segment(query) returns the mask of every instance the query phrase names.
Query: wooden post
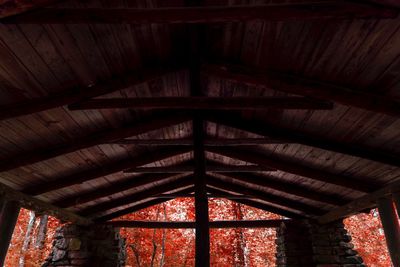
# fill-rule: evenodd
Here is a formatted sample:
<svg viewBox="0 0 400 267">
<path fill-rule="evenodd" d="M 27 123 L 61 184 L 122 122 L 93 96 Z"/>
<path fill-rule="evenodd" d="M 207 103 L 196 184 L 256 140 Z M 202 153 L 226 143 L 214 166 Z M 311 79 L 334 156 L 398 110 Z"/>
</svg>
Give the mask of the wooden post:
<svg viewBox="0 0 400 267">
<path fill-rule="evenodd" d="M 14 201 L 7 201 L 3 199 L 3 204 L 1 205 L 0 220 L 0 266 L 3 266 L 8 249 L 19 213 L 20 209 L 18 202 Z"/>
<path fill-rule="evenodd" d="M 209 249 L 210 251 L 209 225 L 208 202 L 206 187 L 204 154 L 203 131 L 203 120 L 197 118 L 193 120 L 194 143 L 195 173 L 195 198 L 196 230 L 196 248 L 195 267 L 203 267 L 210 266 L 210 256 Z"/>
<path fill-rule="evenodd" d="M 392 194 L 393 200 L 394 201 L 397 212 L 397 214 L 400 220 L 400 192 L 397 192 Z"/>
<path fill-rule="evenodd" d="M 388 198 L 382 198 L 377 201 L 380 216 L 384 230 L 385 235 L 388 248 L 392 262 L 394 266 L 400 266 L 400 227 L 398 219 L 396 215 L 395 208 L 392 199 Z"/>
</svg>

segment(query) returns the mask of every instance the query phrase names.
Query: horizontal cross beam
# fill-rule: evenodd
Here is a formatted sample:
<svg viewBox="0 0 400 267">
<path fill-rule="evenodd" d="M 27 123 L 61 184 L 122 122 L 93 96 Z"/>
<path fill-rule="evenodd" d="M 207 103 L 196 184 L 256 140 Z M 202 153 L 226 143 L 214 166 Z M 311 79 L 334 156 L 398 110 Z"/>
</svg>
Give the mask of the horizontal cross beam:
<svg viewBox="0 0 400 267">
<path fill-rule="evenodd" d="M 143 9 L 131 9 L 127 8 L 121 9 L 97 8 L 48 8 L 1 20 L 2 23 L 55 24 L 118 24 L 122 23 L 131 24 L 166 23 L 210 23 L 254 20 L 258 19 L 272 21 L 302 20 L 341 19 L 394 18 L 397 14 L 395 9 L 386 8 L 378 5 L 374 5 L 340 2 L 325 2 L 317 3 L 290 3 L 270 5 L 257 5 L 194 7 L 149 8 Z"/>
<path fill-rule="evenodd" d="M 147 109 L 202 110 L 247 110 L 270 109 L 319 109 L 328 110 L 333 108 L 333 104 L 329 102 L 317 101 L 309 98 L 299 97 L 149 97 L 141 98 L 115 98 L 93 99 L 69 105 L 70 110 L 105 109 L 115 109 L 124 108 L 149 110 Z"/>
<path fill-rule="evenodd" d="M 195 222 L 172 222 L 150 221 L 124 221 L 111 221 L 104 224 L 109 225 L 114 227 L 123 228 L 140 228 L 163 229 L 195 229 Z M 254 220 L 232 221 L 209 221 L 209 228 L 276 228 L 280 226 L 285 220 Z"/>
<path fill-rule="evenodd" d="M 208 137 L 210 138 L 204 140 L 204 146 L 241 146 L 258 145 L 273 144 L 292 143 L 291 141 L 282 139 L 274 138 L 275 139 L 264 137 L 266 138 L 212 138 Z M 140 146 L 169 146 L 176 145 L 181 146 L 185 145 L 189 146 L 193 146 L 193 138 L 180 138 L 178 139 L 124 139 L 108 142 L 108 144 L 133 145 Z"/>
</svg>

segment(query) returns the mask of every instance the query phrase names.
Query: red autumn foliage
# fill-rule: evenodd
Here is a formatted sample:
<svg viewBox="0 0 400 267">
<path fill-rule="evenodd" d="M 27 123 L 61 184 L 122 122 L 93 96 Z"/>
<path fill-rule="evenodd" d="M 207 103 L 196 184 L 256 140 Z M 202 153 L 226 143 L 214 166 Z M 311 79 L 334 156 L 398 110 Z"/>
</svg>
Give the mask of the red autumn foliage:
<svg viewBox="0 0 400 267">
<path fill-rule="evenodd" d="M 170 229 L 166 230 L 158 229 L 121 229 L 121 235 L 127 239 L 127 266 L 137 267 L 160 266 L 194 266 L 194 229 Z M 212 266 L 218 267 L 235 266 L 275 266 L 275 231 L 271 229 L 211 229 L 210 234 L 211 241 L 210 245 Z M 378 213 L 374 210 L 369 214 L 360 214 L 349 218 L 345 220 L 346 227 L 353 237 L 354 244 L 368 267 L 390 267 L 390 260 L 386 246 L 383 232 Z M 193 221 L 195 217 L 193 199 L 179 198 L 117 219 L 172 221 Z M 222 199 L 209 199 L 210 220 L 236 220 L 277 219 L 282 217 L 280 216 Z M 38 249 L 35 245 L 38 234 L 39 220 L 35 221 L 30 237 L 30 241 L 27 251 L 23 254 L 25 262 L 24 266 L 32 267 L 40 266 L 51 250 L 52 240 L 55 230 L 61 223 L 54 218 L 48 217 L 48 229 L 43 249 Z M 5 267 L 20 267 L 19 262 L 30 215 L 29 211 L 22 209 L 20 213 L 6 260 Z"/>
<path fill-rule="evenodd" d="M 359 253 L 368 267 L 387 267 L 391 266 L 390 257 L 387 248 L 383 228 L 377 210 L 372 210 L 367 214 L 360 214 L 348 218 L 344 220 L 345 226 L 353 238 L 352 241 L 356 249 Z"/>
<path fill-rule="evenodd" d="M 38 247 L 37 241 L 40 221 L 38 217 L 36 217 L 31 234 L 30 235 L 28 248 L 24 254 L 22 249 L 26 236 L 27 229 L 30 217 L 30 211 L 25 209 L 21 209 L 8 252 L 5 263 L 5 267 L 15 267 L 20 266 L 21 257 L 25 260 L 24 266 L 29 267 L 36 267 L 41 265 L 50 253 L 52 248 L 52 240 L 56 229 L 61 225 L 60 221 L 53 217 L 48 216 L 47 227 L 47 231 L 42 248 Z"/>
</svg>

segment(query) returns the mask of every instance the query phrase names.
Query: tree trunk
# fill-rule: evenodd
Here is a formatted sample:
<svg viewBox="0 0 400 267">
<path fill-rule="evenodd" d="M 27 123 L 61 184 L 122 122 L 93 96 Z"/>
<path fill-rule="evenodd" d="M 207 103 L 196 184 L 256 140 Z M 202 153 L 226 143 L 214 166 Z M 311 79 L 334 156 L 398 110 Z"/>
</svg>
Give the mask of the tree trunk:
<svg viewBox="0 0 400 267">
<path fill-rule="evenodd" d="M 35 246 L 36 248 L 42 250 L 44 247 L 45 242 L 47 233 L 48 221 L 48 215 L 42 215 L 41 217 L 40 215 L 40 220 Z"/>
<path fill-rule="evenodd" d="M 36 218 L 35 213 L 34 211 L 30 211 L 30 217 L 26 232 L 24 239 L 23 245 L 21 249 L 21 253 L 19 261 L 19 267 L 24 267 L 25 265 L 25 255 L 29 247 L 31 238 L 32 231 L 35 221 Z"/>
<path fill-rule="evenodd" d="M 164 265 L 165 257 L 165 250 L 166 232 L 166 228 L 162 229 L 162 237 L 161 252 L 161 254 L 162 252 L 159 266 L 162 267 Z M 164 202 L 163 204 L 163 209 L 164 217 L 164 221 L 168 221 L 167 220 L 166 206 Z"/>
</svg>

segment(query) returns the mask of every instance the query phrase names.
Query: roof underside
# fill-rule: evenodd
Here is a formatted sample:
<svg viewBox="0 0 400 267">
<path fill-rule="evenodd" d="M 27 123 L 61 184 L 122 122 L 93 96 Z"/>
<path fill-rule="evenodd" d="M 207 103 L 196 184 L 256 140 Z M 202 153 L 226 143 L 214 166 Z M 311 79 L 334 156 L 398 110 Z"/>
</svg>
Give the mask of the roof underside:
<svg viewBox="0 0 400 267">
<path fill-rule="evenodd" d="M 400 98 L 400 17 L 387 19 L 378 18 L 358 19 L 330 19 L 283 21 L 259 20 L 203 24 L 196 28 L 196 38 L 193 38 L 193 25 L 184 23 L 142 24 L 60 24 L 10 23 L 0 24 L 0 104 L 5 107 L 0 109 L 0 181 L 13 188 L 83 215 L 100 218 L 129 208 L 133 210 L 160 201 L 157 196 L 179 192 L 192 193 L 193 176 L 189 166 L 195 166 L 193 147 L 183 141 L 193 139 L 192 116 L 200 113 L 204 122 L 207 183 L 211 193 L 249 196 L 240 200 L 288 216 L 316 217 L 400 179 L 400 112 L 391 115 L 332 100 L 333 109 L 294 109 L 274 108 L 222 110 L 158 109 L 115 108 L 111 109 L 70 109 L 68 105 L 93 97 L 102 98 L 193 97 L 191 77 L 193 69 L 193 39 L 197 45 L 200 97 L 281 97 L 304 96 L 304 90 L 295 95 L 262 82 L 257 83 L 234 75 L 250 76 L 260 81 L 263 73 L 271 71 L 293 75 L 345 88 L 351 88 L 355 93 L 375 95 L 396 101 Z M 185 6 L 182 0 L 141 1 L 66 1 L 51 7 L 84 8 L 148 8 Z M 7 115 L 7 111 L 70 92 L 75 94 L 103 87 L 104 92 L 62 102 L 58 106 L 29 114 Z M 204 6 L 270 4 L 270 1 L 216 1 L 205 1 Z M 239 139 L 244 144 L 252 139 L 260 141 L 245 145 L 224 145 L 227 139 Z M 156 143 L 160 139 L 179 140 L 175 143 Z M 122 85 L 116 84 L 120 77 L 125 77 Z M 218 168 L 233 169 L 219 172 Z"/>
</svg>

